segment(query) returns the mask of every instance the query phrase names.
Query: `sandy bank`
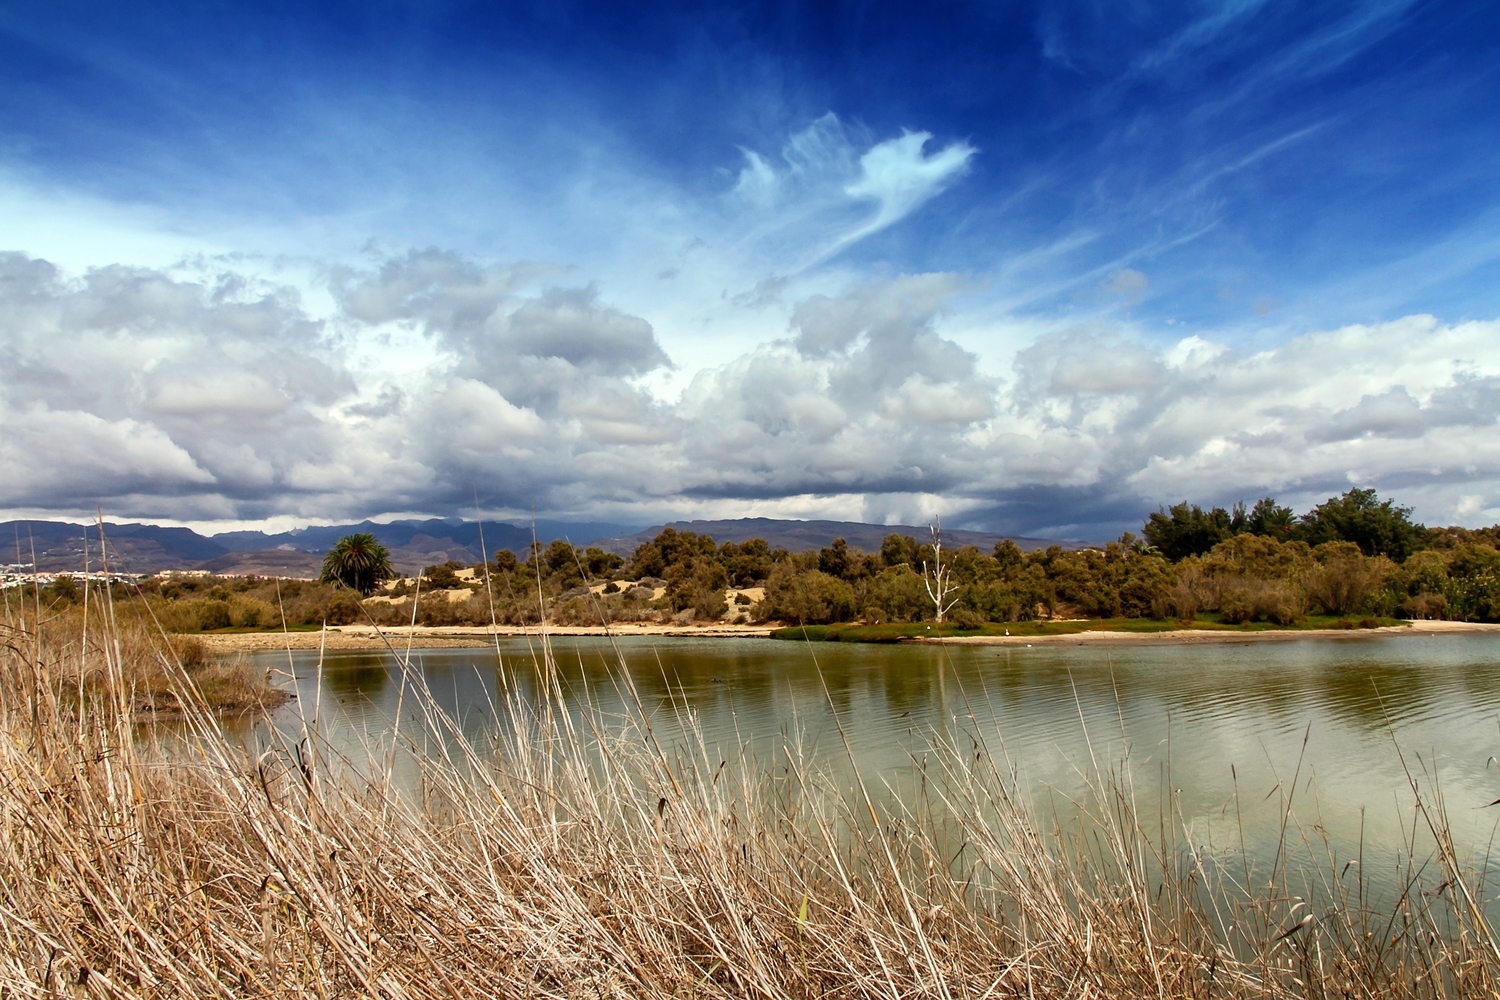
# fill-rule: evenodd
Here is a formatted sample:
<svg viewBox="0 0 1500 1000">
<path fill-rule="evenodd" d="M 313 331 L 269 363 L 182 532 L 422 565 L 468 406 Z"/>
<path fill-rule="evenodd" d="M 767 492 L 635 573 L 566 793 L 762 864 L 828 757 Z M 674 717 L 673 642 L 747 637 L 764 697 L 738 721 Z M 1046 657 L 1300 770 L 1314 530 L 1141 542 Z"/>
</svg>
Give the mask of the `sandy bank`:
<svg viewBox="0 0 1500 1000">
<path fill-rule="evenodd" d="M 1419 621 L 1396 627 L 1347 630 L 1277 630 L 1257 631 L 1181 630 L 1147 633 L 1098 630 L 1051 636 L 956 636 L 912 641 L 937 644 L 999 646 L 1216 644 L 1320 639 L 1349 640 L 1465 633 L 1500 633 L 1500 624 L 1433 621 Z M 317 649 L 322 641 L 329 650 L 377 650 L 385 648 L 381 635 L 368 625 L 330 627 L 325 635 L 319 632 L 210 634 L 198 636 L 208 650 L 215 653 L 272 649 Z M 543 631 L 536 627 L 420 627 L 394 627 L 381 631 L 390 645 L 404 650 L 409 642 L 413 648 L 470 647 L 488 645 L 496 635 L 502 638 L 539 637 Z M 765 638 L 775 629 L 771 626 L 720 625 L 703 627 L 628 623 L 613 626 L 607 631 L 600 627 L 548 627 L 547 634 L 554 636 L 641 636 L 711 638 Z"/>
<path fill-rule="evenodd" d="M 538 627 L 501 626 L 492 628 L 479 626 L 395 627 L 377 630 L 367 625 L 329 627 L 326 633 L 326 649 L 383 649 L 387 640 L 394 647 L 404 649 L 408 643 L 414 648 L 467 647 L 488 645 L 494 638 L 539 637 L 543 630 Z M 544 631 L 550 636 L 586 636 L 741 637 L 768 637 L 775 628 L 768 626 L 719 625 L 699 627 L 646 623 L 620 623 L 609 628 L 550 626 Z M 223 652 L 269 649 L 317 649 L 325 640 L 325 633 L 311 632 L 269 632 L 202 635 L 198 637 L 210 651 Z"/>
<path fill-rule="evenodd" d="M 1220 644 L 1286 641 L 1313 639 L 1350 640 L 1398 637 L 1416 637 L 1446 634 L 1482 632 L 1500 634 L 1500 624 L 1439 621 L 1415 621 L 1401 626 L 1367 629 L 1321 629 L 1245 631 L 1189 629 L 1150 633 L 1098 630 L 1061 635 L 1039 636 L 955 636 L 915 640 L 922 643 L 954 645 L 1036 646 L 1043 645 L 1147 645 Z"/>
</svg>

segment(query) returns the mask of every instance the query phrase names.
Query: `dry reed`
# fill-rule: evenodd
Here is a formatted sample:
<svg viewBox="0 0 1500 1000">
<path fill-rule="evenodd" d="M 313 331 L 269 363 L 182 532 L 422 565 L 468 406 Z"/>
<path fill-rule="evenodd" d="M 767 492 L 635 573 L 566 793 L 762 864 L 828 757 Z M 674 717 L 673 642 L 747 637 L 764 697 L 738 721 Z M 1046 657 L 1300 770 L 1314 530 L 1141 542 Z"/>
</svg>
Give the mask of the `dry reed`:
<svg viewBox="0 0 1500 1000">
<path fill-rule="evenodd" d="M 1335 871 L 1320 904 L 1292 899 L 1284 856 L 1266 880 L 1206 856 L 1171 816 L 1140 817 L 1126 770 L 1097 762 L 1082 824 L 1066 832 L 1037 815 L 998 748 L 934 743 L 924 799 L 882 816 L 861 784 L 837 790 L 797 760 L 721 762 L 700 740 L 682 754 L 661 748 L 622 660 L 614 678 L 634 714 L 620 720 L 566 700 L 545 644 L 533 662 L 503 665 L 496 727 L 486 741 L 465 738 L 422 688 L 420 671 L 402 672 L 402 701 L 419 719 L 388 747 L 369 746 L 363 760 L 339 758 L 312 715 L 260 753 L 227 736 L 185 670 L 173 673 L 186 720 L 175 728 L 142 727 L 130 695 L 130 651 L 107 601 L 66 629 L 14 619 L 8 627 L 0 685 L 0 997 L 318 996 L 445 997 L 945 997 L 1492 997 L 1500 983 L 1495 946 L 1450 844 L 1437 852 L 1429 885 L 1415 882 L 1385 911 L 1372 911 Z M 395 780 L 396 751 L 418 768 L 414 782 Z M 1446 843 L 1439 801 L 1426 813 L 1440 845 Z"/>
</svg>

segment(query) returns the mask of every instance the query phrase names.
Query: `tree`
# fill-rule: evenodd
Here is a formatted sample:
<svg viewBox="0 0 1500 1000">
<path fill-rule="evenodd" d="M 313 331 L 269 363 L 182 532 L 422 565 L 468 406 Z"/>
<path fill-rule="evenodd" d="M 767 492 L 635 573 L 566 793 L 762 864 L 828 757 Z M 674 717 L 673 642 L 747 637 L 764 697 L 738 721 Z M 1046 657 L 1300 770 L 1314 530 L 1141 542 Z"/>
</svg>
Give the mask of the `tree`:
<svg viewBox="0 0 1500 1000">
<path fill-rule="evenodd" d="M 584 554 L 583 559 L 588 572 L 591 577 L 606 577 L 612 574 L 622 566 L 624 561 L 622 557 L 614 553 L 604 551 L 596 547 L 589 547 Z"/>
<path fill-rule="evenodd" d="M 839 578 L 847 578 L 853 561 L 845 538 L 836 538 L 831 546 L 822 548 L 819 554 L 819 569 L 823 572 Z"/>
<path fill-rule="evenodd" d="M 1424 545 L 1427 532 L 1425 526 L 1410 522 L 1411 507 L 1396 507 L 1394 499 L 1380 501 L 1375 490 L 1352 488 L 1341 496 L 1330 498 L 1301 517 L 1298 535 L 1313 546 L 1332 541 L 1354 542 L 1366 556 L 1384 555 L 1399 562 Z"/>
<path fill-rule="evenodd" d="M 1216 544 L 1234 535 L 1231 516 L 1225 509 L 1216 507 L 1207 512 L 1197 505 L 1190 505 L 1185 501 L 1166 509 L 1150 514 L 1142 529 L 1146 540 L 1167 558 L 1175 562 L 1189 556 L 1209 552 Z"/>
<path fill-rule="evenodd" d="M 909 536 L 893 533 L 886 536 L 881 547 L 881 557 L 887 567 L 892 567 L 900 565 L 914 565 L 918 558 L 919 546 L 915 539 Z"/>
<path fill-rule="evenodd" d="M 931 548 L 933 553 L 931 564 L 924 560 L 921 565 L 923 581 L 927 592 L 934 605 L 936 622 L 940 624 L 944 622 L 947 612 L 957 603 L 958 597 L 952 596 L 960 588 L 952 582 L 952 572 L 951 565 L 944 565 L 942 554 L 941 527 L 940 521 L 934 525 L 929 525 L 933 540 Z"/>
<path fill-rule="evenodd" d="M 380 583 L 397 576 L 390 563 L 388 550 L 369 532 L 342 537 L 326 555 L 320 582 L 340 584 L 363 595 L 370 595 Z"/>
<path fill-rule="evenodd" d="M 1250 534 L 1273 537 L 1279 540 L 1290 538 L 1296 519 L 1292 508 L 1279 505 L 1272 497 L 1266 497 L 1256 502 L 1245 519 L 1245 530 Z"/>
<path fill-rule="evenodd" d="M 450 560 L 442 564 L 429 566 L 423 569 L 422 574 L 423 579 L 427 581 L 425 589 L 440 590 L 457 589 L 463 586 L 463 581 L 456 576 L 456 571 L 464 568 L 463 564 Z"/>
</svg>

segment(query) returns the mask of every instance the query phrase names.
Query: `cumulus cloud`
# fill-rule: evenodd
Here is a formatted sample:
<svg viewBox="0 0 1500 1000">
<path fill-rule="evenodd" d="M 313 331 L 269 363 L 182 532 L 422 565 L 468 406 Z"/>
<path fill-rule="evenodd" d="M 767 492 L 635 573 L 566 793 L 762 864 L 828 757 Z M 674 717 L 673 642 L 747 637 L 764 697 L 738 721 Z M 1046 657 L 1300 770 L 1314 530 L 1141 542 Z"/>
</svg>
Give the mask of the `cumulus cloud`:
<svg viewBox="0 0 1500 1000">
<path fill-rule="evenodd" d="M 158 428 L 129 418 L 110 421 L 78 410 L 56 412 L 41 404 L 7 415 L 0 443 L 0 479 L 8 484 L 6 500 L 13 506 L 48 506 L 63 497 L 113 496 L 133 492 L 181 493 L 215 486 L 215 477 L 196 462 L 191 455 Z"/>
<path fill-rule="evenodd" d="M 655 398 L 641 379 L 672 364 L 647 319 L 616 307 L 596 288 L 558 286 L 549 268 L 483 265 L 449 254 L 419 250 L 362 270 L 328 272 L 334 313 L 315 320 L 293 292 L 234 275 L 191 279 L 146 269 L 106 268 L 71 279 L 44 261 L 0 255 L 0 507 L 81 511 L 99 503 L 116 516 L 257 518 L 278 515 L 353 518 L 400 510 L 450 514 L 469 507 L 476 489 L 491 507 L 580 515 L 817 510 L 903 520 L 933 515 L 1013 531 L 1097 538 L 1137 523 L 1145 509 L 1181 498 L 1223 503 L 1273 492 L 1300 506 L 1359 483 L 1392 491 L 1432 521 L 1481 520 L 1500 503 L 1500 321 L 1445 324 L 1427 316 L 1306 334 L 1249 354 L 1204 332 L 1170 343 L 1148 342 L 1104 326 L 1040 336 L 1001 369 L 989 370 L 947 333 L 950 303 L 970 286 L 954 274 L 902 275 L 796 301 L 786 323 L 727 363 L 692 372 L 680 399 Z M 381 362 L 395 329 L 414 339 L 402 366 Z"/>
</svg>

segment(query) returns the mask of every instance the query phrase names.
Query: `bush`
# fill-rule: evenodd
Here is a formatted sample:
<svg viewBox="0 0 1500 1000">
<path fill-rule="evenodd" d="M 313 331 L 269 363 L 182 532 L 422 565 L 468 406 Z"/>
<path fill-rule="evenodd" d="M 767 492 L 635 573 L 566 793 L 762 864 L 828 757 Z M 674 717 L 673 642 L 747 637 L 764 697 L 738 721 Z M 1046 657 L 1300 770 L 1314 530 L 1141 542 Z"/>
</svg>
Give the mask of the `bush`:
<svg viewBox="0 0 1500 1000">
<path fill-rule="evenodd" d="M 225 601 L 219 600 L 207 600 L 199 603 L 196 614 L 197 622 L 197 628 L 201 631 L 207 631 L 231 627 L 232 621 L 229 604 Z"/>
<path fill-rule="evenodd" d="M 688 605 L 700 618 L 709 619 L 717 619 L 723 617 L 728 610 L 728 605 L 722 591 L 716 588 L 702 587 L 692 594 Z"/>
<path fill-rule="evenodd" d="M 1264 620 L 1283 625 L 1292 624 L 1302 616 L 1301 596 L 1295 588 L 1282 581 L 1271 581 L 1245 577 L 1225 586 L 1219 599 L 1219 608 L 1225 621 L 1236 624 Z"/>
<path fill-rule="evenodd" d="M 233 625 L 237 627 L 254 628 L 267 628 L 279 625 L 279 613 L 274 606 L 264 601 L 252 598 L 236 597 L 229 602 L 230 613 Z"/>
<path fill-rule="evenodd" d="M 879 612 L 882 621 L 921 621 L 931 614 L 933 605 L 924 588 L 921 578 L 908 566 L 902 564 L 884 571 L 864 585 L 864 617 L 869 621 L 872 608 Z"/>
<path fill-rule="evenodd" d="M 1401 617 L 1416 620 L 1442 620 L 1448 618 L 1448 602 L 1445 594 L 1435 593 L 1424 593 L 1408 598 L 1401 603 L 1398 609 Z"/>
<path fill-rule="evenodd" d="M 767 584 L 765 600 L 757 607 L 758 617 L 762 621 L 777 619 L 804 624 L 824 624 L 849 620 L 854 616 L 855 604 L 853 591 L 847 583 L 816 569 L 801 573 L 774 573 Z"/>
<path fill-rule="evenodd" d="M 421 574 L 424 581 L 426 589 L 436 590 L 455 589 L 465 586 L 465 582 L 456 576 L 456 571 L 464 568 L 463 564 L 451 560 L 442 564 L 429 566 L 424 569 Z"/>
<path fill-rule="evenodd" d="M 949 622 L 959 629 L 971 630 L 981 628 L 985 623 L 985 619 L 976 612 L 966 608 L 956 608 L 949 616 Z"/>
<path fill-rule="evenodd" d="M 363 620 L 364 616 L 360 601 L 356 594 L 348 590 L 341 589 L 333 595 L 327 606 L 324 618 L 329 625 L 341 625 L 352 624 Z"/>
<path fill-rule="evenodd" d="M 1500 575 L 1488 573 L 1451 580 L 1447 592 L 1448 607 L 1452 617 L 1463 620 L 1492 621 L 1500 620 Z"/>
<path fill-rule="evenodd" d="M 1326 543 L 1313 550 L 1320 564 L 1304 573 L 1303 584 L 1310 599 L 1326 613 L 1344 615 L 1360 609 L 1394 571 L 1394 567 L 1387 559 L 1364 556 L 1353 542 L 1343 541 Z"/>
</svg>

